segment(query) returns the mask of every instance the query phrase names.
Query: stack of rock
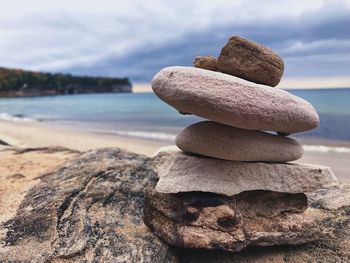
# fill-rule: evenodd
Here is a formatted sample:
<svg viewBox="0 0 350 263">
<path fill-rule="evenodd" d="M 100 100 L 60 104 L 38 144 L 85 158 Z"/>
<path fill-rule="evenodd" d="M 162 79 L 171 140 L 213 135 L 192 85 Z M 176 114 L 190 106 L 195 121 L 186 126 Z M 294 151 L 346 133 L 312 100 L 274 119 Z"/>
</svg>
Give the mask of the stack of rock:
<svg viewBox="0 0 350 263">
<path fill-rule="evenodd" d="M 160 237 L 171 245 L 182 247 L 214 249 L 218 248 L 231 251 L 239 251 L 250 245 L 265 246 L 280 244 L 300 244 L 320 238 L 322 230 L 318 225 L 314 214 L 308 212 L 307 197 L 305 193 L 338 185 L 338 180 L 328 167 L 287 162 L 298 160 L 303 155 L 303 149 L 299 142 L 286 136 L 293 133 L 306 131 L 317 127 L 319 118 L 314 108 L 308 102 L 285 91 L 274 88 L 280 81 L 284 68 L 282 59 L 271 50 L 252 41 L 238 37 L 232 37 L 222 49 L 218 59 L 211 57 L 197 57 L 194 62 L 195 68 L 187 67 L 169 67 L 162 70 L 153 78 L 152 87 L 158 97 L 182 113 L 192 114 L 211 120 L 193 124 L 182 131 L 176 138 L 176 145 L 183 151 L 171 152 L 161 152 L 154 159 L 154 168 L 159 176 L 159 181 L 154 191 L 148 193 L 145 200 L 145 223 Z"/>
</svg>

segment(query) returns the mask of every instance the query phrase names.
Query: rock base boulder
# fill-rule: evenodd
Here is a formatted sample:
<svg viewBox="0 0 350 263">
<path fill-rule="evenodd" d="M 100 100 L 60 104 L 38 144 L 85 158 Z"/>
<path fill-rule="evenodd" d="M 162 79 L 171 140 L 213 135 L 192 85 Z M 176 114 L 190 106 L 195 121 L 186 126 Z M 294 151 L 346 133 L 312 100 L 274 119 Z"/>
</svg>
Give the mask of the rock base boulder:
<svg viewBox="0 0 350 263">
<path fill-rule="evenodd" d="M 249 247 L 238 253 L 226 252 L 221 250 L 181 249 L 174 250 L 154 234 L 143 222 L 144 192 L 154 188 L 157 180 L 156 175 L 145 156 L 130 153 L 117 149 L 101 149 L 82 154 L 77 153 L 75 159 L 42 174 L 38 171 L 36 177 L 38 181 L 34 186 L 29 188 L 22 200 L 23 190 L 18 191 L 18 208 L 7 214 L 6 219 L 0 223 L 0 262 L 60 262 L 64 263 L 79 262 L 144 262 L 191 263 L 204 262 L 208 263 L 279 262 L 293 263 L 298 262 L 350 262 L 350 185 L 318 190 L 307 194 L 309 201 L 309 208 L 299 216 L 305 214 L 316 219 L 316 223 L 323 231 L 321 238 L 313 242 L 296 246 Z M 13 205 L 7 198 L 2 198 L 0 204 L 5 207 Z M 33 152 L 16 153 L 17 159 L 27 157 Z M 36 163 L 38 158 L 47 158 L 46 154 L 35 153 Z M 1 194 L 5 197 L 9 193 L 5 188 Z M 255 226 L 257 236 L 260 225 Z M 256 240 L 263 241 L 256 236 Z"/>
<path fill-rule="evenodd" d="M 148 166 L 147 157 L 116 149 L 107 148 L 88 152 L 66 163 L 57 169 L 40 177 L 40 182 L 28 191 L 13 217 L 0 225 L 0 262 L 126 262 L 175 262 L 177 257 L 172 249 L 148 229 L 143 220 L 144 191 L 154 188 L 157 178 L 153 171 Z"/>
<path fill-rule="evenodd" d="M 350 185 L 343 186 L 316 191 L 308 194 L 309 204 L 309 208 L 304 212 L 315 216 L 319 215 L 315 222 L 323 229 L 322 237 L 313 242 L 301 245 L 297 245 L 264 247 L 249 247 L 238 253 L 227 252 L 220 250 L 190 249 L 183 249 L 179 250 L 179 261 L 182 263 L 200 263 L 204 262 L 209 263 L 214 263 L 218 262 L 223 263 L 240 263 L 283 262 L 287 263 L 306 262 L 330 262 L 328 263 L 338 262 L 345 263 L 350 262 Z"/>
<path fill-rule="evenodd" d="M 232 251 L 239 251 L 248 246 L 266 246 L 292 244 L 301 244 L 318 239 L 323 234 L 315 222 L 314 216 L 308 212 L 303 213 L 307 207 L 307 197 L 303 194 L 288 194 L 265 191 L 255 191 L 242 193 L 233 197 L 227 197 L 215 194 L 199 192 L 172 194 L 163 194 L 152 191 L 146 194 L 144 211 L 145 215 L 145 223 L 159 236 L 171 245 L 178 247 L 194 248 L 217 249 Z"/>
</svg>

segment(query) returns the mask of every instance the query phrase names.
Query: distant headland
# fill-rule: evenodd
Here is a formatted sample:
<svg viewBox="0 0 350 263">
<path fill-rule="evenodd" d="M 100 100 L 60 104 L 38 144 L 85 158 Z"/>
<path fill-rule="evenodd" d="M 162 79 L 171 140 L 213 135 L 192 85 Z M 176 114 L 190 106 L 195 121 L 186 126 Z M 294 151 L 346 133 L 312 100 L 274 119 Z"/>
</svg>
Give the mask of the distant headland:
<svg viewBox="0 0 350 263">
<path fill-rule="evenodd" d="M 68 74 L 56 74 L 23 70 L 15 69 L 11 69 L 0 67 L 0 97 L 40 96 L 73 94 L 96 93 L 128 93 L 132 92 L 132 85 L 128 78 L 93 77 L 85 76 L 75 76 Z"/>
</svg>

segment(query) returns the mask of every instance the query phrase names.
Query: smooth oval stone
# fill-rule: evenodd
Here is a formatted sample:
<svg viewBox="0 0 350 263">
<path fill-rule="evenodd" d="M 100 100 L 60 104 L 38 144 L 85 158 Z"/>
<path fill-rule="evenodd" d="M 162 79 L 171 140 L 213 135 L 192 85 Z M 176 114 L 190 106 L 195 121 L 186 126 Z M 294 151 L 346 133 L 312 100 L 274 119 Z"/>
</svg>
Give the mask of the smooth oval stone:
<svg viewBox="0 0 350 263">
<path fill-rule="evenodd" d="M 316 127 L 320 121 L 317 113 L 310 103 L 283 90 L 270 88 L 270 87 L 255 84 L 226 74 L 190 67 L 169 67 L 163 69 L 155 75 L 152 81 L 152 89 L 158 97 L 181 112 L 189 113 L 214 121 L 244 129 L 257 130 L 275 131 L 289 134 L 299 132 L 310 130 Z"/>
<path fill-rule="evenodd" d="M 284 69 L 284 65 L 283 61 L 274 51 L 255 42 L 238 36 L 235 36 L 230 38 L 227 44 L 222 49 L 218 61 L 218 66 L 220 71 L 225 73 L 245 79 L 249 81 L 274 87 L 280 82 Z"/>
<path fill-rule="evenodd" d="M 286 162 L 296 160 L 302 157 L 303 153 L 303 148 L 296 140 L 289 138 L 258 131 L 249 130 L 245 130 L 210 121 L 204 121 L 192 125 L 184 129 L 176 138 L 176 145 L 183 151 L 221 159 L 237 161 L 252 161 L 275 162 Z"/>
<path fill-rule="evenodd" d="M 215 71 L 218 71 L 217 60 L 215 57 L 209 56 L 196 56 L 193 62 L 194 67 L 199 68 Z"/>
</svg>

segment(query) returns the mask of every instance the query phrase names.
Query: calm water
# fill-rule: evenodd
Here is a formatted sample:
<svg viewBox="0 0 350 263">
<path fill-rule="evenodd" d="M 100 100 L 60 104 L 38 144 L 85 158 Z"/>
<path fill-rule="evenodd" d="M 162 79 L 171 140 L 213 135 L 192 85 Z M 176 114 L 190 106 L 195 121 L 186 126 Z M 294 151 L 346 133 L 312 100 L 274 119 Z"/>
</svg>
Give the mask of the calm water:
<svg viewBox="0 0 350 263">
<path fill-rule="evenodd" d="M 15 121 L 34 121 L 51 122 L 56 124 L 73 126 L 78 128 L 97 132 L 110 133 L 155 139 L 168 140 L 173 138 L 175 134 L 188 125 L 201 119 L 193 116 L 185 116 L 178 114 L 176 110 L 165 104 L 152 93 L 138 93 L 134 94 L 102 94 L 72 95 L 45 97 L 0 99 L 0 118 Z M 312 103 L 320 115 L 321 123 L 317 130 L 299 134 L 300 137 L 311 137 L 329 139 L 345 140 L 350 141 L 350 89 L 333 89 L 331 90 L 294 90 L 290 92 L 307 100 Z"/>
</svg>

